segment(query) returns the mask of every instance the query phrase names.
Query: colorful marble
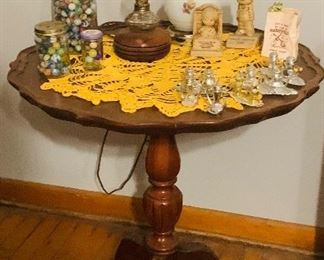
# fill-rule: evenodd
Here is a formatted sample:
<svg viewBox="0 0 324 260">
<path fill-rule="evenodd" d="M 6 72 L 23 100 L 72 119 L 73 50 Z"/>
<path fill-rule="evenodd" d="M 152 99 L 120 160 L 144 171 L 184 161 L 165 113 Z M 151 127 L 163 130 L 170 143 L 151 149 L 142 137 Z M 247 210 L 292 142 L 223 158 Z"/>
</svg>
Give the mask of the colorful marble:
<svg viewBox="0 0 324 260">
<path fill-rule="evenodd" d="M 68 50 L 69 48 L 66 25 L 62 22 L 54 21 L 49 21 L 40 23 L 35 26 L 35 38 L 36 48 L 38 52 L 39 60 L 38 70 L 47 77 L 60 77 L 65 75 L 69 73 L 70 67 L 70 62 Z"/>
<path fill-rule="evenodd" d="M 99 30 L 86 30 L 81 32 L 81 36 L 83 47 L 82 56 L 83 54 L 84 68 L 87 70 L 99 70 L 102 68 L 101 61 L 103 57 L 103 48 L 102 41 L 103 33 Z"/>
<path fill-rule="evenodd" d="M 70 41 L 70 52 L 79 53 L 82 51 L 81 45 L 81 41 L 80 32 L 90 27 L 95 27 L 97 24 L 97 11 L 96 0 L 52 0 L 53 12 L 53 18 L 56 20 L 62 21 L 68 25 L 68 34 Z"/>
</svg>

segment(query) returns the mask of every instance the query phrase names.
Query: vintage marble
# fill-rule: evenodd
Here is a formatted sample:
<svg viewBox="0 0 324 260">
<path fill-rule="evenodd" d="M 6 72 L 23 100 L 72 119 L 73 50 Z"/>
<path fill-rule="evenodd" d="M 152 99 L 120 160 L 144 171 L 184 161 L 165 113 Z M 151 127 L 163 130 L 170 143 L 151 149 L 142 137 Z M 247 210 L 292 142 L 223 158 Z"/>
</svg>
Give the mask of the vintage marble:
<svg viewBox="0 0 324 260">
<path fill-rule="evenodd" d="M 82 30 L 97 26 L 97 11 L 96 0 L 52 0 L 52 13 L 53 19 L 57 20 L 62 21 L 67 24 L 68 28 L 68 32 L 70 41 L 70 52 L 80 53 L 82 48 L 81 43 L 80 34 Z"/>
<path fill-rule="evenodd" d="M 47 21 L 39 23 L 35 27 L 35 43 L 39 58 L 38 70 L 47 77 L 58 77 L 63 76 L 69 73 L 70 69 L 69 46 L 68 44 L 67 29 L 64 23 L 57 21 Z"/>
<path fill-rule="evenodd" d="M 103 45 L 102 41 L 103 33 L 99 30 L 92 29 L 90 30 L 86 30 L 82 32 L 81 31 L 82 46 L 83 52 L 82 50 L 83 62 L 84 67 L 86 70 L 93 71 L 99 70 L 102 68 L 101 61 L 103 58 Z"/>
</svg>

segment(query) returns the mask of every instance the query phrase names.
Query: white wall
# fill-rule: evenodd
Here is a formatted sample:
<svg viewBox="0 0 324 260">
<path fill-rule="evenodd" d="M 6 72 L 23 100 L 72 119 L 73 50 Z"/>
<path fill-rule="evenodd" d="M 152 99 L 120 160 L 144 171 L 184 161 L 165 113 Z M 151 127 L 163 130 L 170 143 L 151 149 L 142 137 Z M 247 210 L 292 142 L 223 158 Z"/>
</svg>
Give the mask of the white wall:
<svg viewBox="0 0 324 260">
<path fill-rule="evenodd" d="M 322 171 L 323 151 L 323 93 L 323 89 L 288 115 L 265 121 L 256 125 L 242 127 L 228 132 L 213 134 L 193 134 L 179 135 L 177 138 L 182 157 L 182 166 L 177 185 L 184 191 L 184 204 L 310 225 L 324 225 L 324 197 L 319 199 L 321 177 L 323 184 L 320 192 L 324 195 L 324 175 Z M 9 62 L 14 60 L 20 50 L 33 44 L 33 27 L 37 22 L 50 19 L 50 0 L 0 0 L 0 146 L 0 176 L 10 178 L 97 191 L 99 190 L 95 177 L 95 168 L 97 155 L 104 131 L 100 129 L 83 127 L 73 123 L 65 122 L 54 119 L 25 101 L 17 93 L 5 80 Z M 143 136 L 134 136 L 112 133 L 106 145 L 102 166 L 103 180 L 109 190 L 118 186 L 128 173 Z M 323 61 L 324 57 L 324 0 L 302 0 L 300 1 L 284 1 L 287 5 L 301 8 L 304 13 L 301 42 L 307 44 Z M 98 0 L 100 23 L 109 20 L 119 20 L 131 11 L 133 0 Z M 147 184 L 142 161 L 137 170 L 136 175 L 120 194 L 140 196 Z M 274 1 L 256 0 L 255 4 L 256 14 L 256 27 L 264 28 L 266 8 Z M 236 1 L 222 0 L 222 4 L 231 8 L 231 17 L 235 16 Z M 162 0 L 150 0 L 154 10 L 158 10 L 163 2 Z"/>
</svg>

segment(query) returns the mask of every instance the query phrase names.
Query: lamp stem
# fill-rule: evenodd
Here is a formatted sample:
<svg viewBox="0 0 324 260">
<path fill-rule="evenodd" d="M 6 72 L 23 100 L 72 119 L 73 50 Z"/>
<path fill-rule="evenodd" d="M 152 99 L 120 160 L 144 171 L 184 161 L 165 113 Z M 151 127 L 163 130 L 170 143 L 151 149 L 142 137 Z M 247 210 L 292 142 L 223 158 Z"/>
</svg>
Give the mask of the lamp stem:
<svg viewBox="0 0 324 260">
<path fill-rule="evenodd" d="M 150 9 L 150 5 L 148 0 L 136 0 L 135 7 L 135 11 L 149 11 Z"/>
</svg>

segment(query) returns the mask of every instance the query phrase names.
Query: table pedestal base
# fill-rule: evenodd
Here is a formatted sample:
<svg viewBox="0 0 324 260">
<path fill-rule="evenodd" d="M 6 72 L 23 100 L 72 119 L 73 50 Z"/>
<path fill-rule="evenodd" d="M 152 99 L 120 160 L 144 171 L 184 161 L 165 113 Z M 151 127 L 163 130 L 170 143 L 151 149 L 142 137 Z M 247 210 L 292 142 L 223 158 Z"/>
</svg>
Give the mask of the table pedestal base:
<svg viewBox="0 0 324 260">
<path fill-rule="evenodd" d="M 184 245 L 183 247 L 180 246 L 174 254 L 166 256 L 154 256 L 148 251 L 147 246 L 142 245 L 130 239 L 123 239 L 120 244 L 118 248 L 115 256 L 115 260 L 219 260 L 207 247 L 197 243 L 193 244 Z"/>
<path fill-rule="evenodd" d="M 207 247 L 197 247 L 197 244 L 191 244 L 188 246 L 179 246 L 173 233 L 176 224 L 180 216 L 182 209 L 182 193 L 175 185 L 180 167 L 180 156 L 177 147 L 174 135 L 151 135 L 146 157 L 146 169 L 151 185 L 145 192 L 143 198 L 143 208 L 149 223 L 152 227 L 152 231 L 145 237 L 145 246 L 130 239 L 123 239 L 115 256 L 115 260 L 197 260 L 215 260 L 217 259 Z"/>
</svg>

